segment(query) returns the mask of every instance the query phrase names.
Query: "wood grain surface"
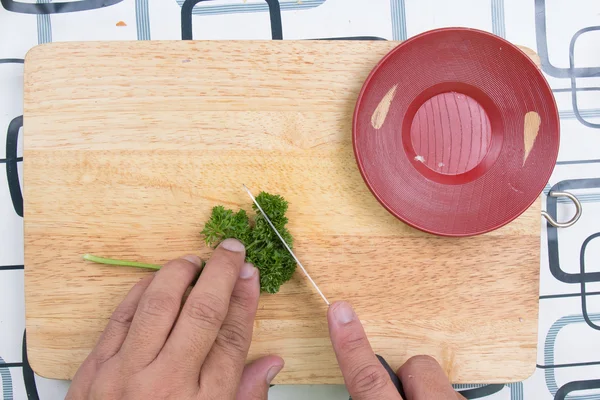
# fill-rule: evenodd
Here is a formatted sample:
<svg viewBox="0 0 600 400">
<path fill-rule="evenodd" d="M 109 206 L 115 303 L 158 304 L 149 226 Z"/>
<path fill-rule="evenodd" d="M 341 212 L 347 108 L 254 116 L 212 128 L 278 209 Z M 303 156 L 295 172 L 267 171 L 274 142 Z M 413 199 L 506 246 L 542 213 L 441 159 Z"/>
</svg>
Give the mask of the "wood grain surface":
<svg viewBox="0 0 600 400">
<path fill-rule="evenodd" d="M 210 254 L 199 234 L 214 205 L 250 208 L 250 201 L 240 185 L 280 194 L 290 201 L 289 220 L 298 256 L 331 301 L 346 299 L 356 307 L 374 349 L 396 368 L 412 355 L 427 353 L 437 358 L 454 383 L 505 382 L 524 379 L 534 371 L 537 345 L 538 287 L 541 218 L 539 201 L 513 223 L 483 236 L 456 239 L 432 236 L 406 226 L 385 211 L 366 188 L 357 169 L 351 145 L 351 119 L 358 92 L 371 69 L 397 42 L 204 42 L 164 42 L 59 43 L 33 48 L 25 60 L 24 165 L 26 322 L 29 362 L 40 376 L 70 379 L 94 344 L 111 313 L 130 287 L 148 272 L 83 262 L 81 256 L 86 253 L 161 264 L 185 253 Z M 324 303 L 299 271 L 276 295 L 262 295 L 249 359 L 276 352 L 287 362 L 275 383 L 297 384 L 343 382 L 328 338 Z"/>
</svg>

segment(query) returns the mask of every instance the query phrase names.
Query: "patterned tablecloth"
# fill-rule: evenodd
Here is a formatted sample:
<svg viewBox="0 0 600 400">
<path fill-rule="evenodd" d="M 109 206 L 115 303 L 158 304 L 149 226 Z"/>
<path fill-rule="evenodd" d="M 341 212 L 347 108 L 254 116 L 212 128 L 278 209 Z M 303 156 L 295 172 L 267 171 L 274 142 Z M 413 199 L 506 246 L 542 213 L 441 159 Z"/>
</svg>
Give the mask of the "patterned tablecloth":
<svg viewBox="0 0 600 400">
<path fill-rule="evenodd" d="M 466 398 L 507 399 L 600 399 L 600 0 L 223 0 L 0 0 L 0 387 L 2 399 L 61 399 L 66 392 L 69 382 L 48 380 L 35 375 L 28 365 L 25 350 L 23 283 L 22 119 L 23 83 L 23 60 L 27 51 L 35 45 L 55 41 L 189 39 L 297 39 L 332 38 L 402 40 L 429 29 L 451 26 L 464 26 L 487 30 L 512 42 L 535 49 L 540 56 L 544 73 L 554 91 L 560 113 L 562 137 L 558 163 L 546 190 L 567 190 L 577 195 L 583 205 L 583 217 L 575 226 L 565 229 L 542 227 L 539 337 L 537 367 L 532 377 L 523 382 L 501 385 L 460 385 Z M 271 388 L 271 399 L 344 399 L 348 396 L 342 386 L 278 387 Z M 562 219 L 569 219 L 574 207 L 570 202 L 544 197 L 544 206 Z"/>
</svg>

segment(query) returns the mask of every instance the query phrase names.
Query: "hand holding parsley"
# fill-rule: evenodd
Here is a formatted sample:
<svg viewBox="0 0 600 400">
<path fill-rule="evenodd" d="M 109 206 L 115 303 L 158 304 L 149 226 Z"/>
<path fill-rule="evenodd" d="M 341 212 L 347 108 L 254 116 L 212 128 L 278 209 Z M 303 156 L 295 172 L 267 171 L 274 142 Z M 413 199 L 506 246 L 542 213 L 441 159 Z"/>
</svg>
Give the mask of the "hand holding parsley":
<svg viewBox="0 0 600 400">
<path fill-rule="evenodd" d="M 236 213 L 221 206 L 214 207 L 210 218 L 206 223 L 202 233 L 208 246 L 216 247 L 223 240 L 229 238 L 235 238 L 241 241 L 246 247 L 246 260 L 259 269 L 261 291 L 271 293 L 277 293 L 281 285 L 291 278 L 296 268 L 296 263 L 254 204 L 255 215 L 251 221 L 244 210 L 240 210 Z M 288 208 L 288 202 L 281 196 L 262 192 L 255 198 L 291 249 L 294 240 L 286 227 L 288 220 L 285 214 Z"/>
</svg>

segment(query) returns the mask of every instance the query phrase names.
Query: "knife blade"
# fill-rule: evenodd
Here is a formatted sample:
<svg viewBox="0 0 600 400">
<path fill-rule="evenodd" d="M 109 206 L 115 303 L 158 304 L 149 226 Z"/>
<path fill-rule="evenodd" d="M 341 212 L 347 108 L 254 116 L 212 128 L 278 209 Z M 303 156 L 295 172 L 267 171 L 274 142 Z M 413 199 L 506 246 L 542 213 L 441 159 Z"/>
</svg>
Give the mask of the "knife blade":
<svg viewBox="0 0 600 400">
<path fill-rule="evenodd" d="M 250 197 L 269 225 L 276 234 L 282 243 L 301 269 L 310 282 L 317 291 L 328 306 L 331 304 L 308 273 L 302 264 L 280 234 L 272 223 L 270 219 L 256 200 L 247 186 L 243 184 L 244 189 Z M 403 386 L 401 382 L 393 370 L 382 356 L 376 355 L 379 361 L 389 375 L 392 382 L 398 391 L 402 399 L 406 398 L 404 393 Z"/>
<path fill-rule="evenodd" d="M 331 304 L 311 277 L 302 264 L 291 249 L 277 230 L 269 218 L 246 185 L 244 183 L 243 187 L 250 197 L 269 225 L 271 227 L 287 250 L 313 286 L 315 288 L 328 307 Z"/>
</svg>

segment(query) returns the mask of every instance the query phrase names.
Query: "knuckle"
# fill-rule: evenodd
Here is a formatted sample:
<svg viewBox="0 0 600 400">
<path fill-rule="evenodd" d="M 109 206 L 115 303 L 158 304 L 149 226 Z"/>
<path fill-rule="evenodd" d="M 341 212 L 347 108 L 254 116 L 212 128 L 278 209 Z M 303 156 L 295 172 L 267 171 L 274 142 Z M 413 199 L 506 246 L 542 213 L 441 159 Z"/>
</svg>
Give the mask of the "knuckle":
<svg viewBox="0 0 600 400">
<path fill-rule="evenodd" d="M 243 327 L 243 323 L 241 322 L 234 322 L 224 323 L 216 339 L 216 343 L 224 352 L 230 356 L 237 357 L 242 356 L 245 358 L 249 345 L 249 339 Z"/>
<path fill-rule="evenodd" d="M 230 305 L 240 309 L 245 312 L 249 312 L 256 307 L 256 302 L 255 298 L 258 298 L 258 290 L 256 290 L 256 294 L 251 290 L 247 288 L 243 288 L 237 287 L 232 293 L 230 300 Z"/>
<path fill-rule="evenodd" d="M 227 310 L 227 307 L 221 299 L 215 295 L 208 293 L 203 293 L 202 295 L 196 298 L 189 298 L 184 308 L 185 315 L 193 321 L 195 321 L 199 324 L 209 328 L 218 329 L 225 318 Z"/>
<path fill-rule="evenodd" d="M 121 304 L 113 313 L 110 318 L 110 322 L 111 321 L 120 325 L 129 326 L 132 321 L 136 311 L 137 307 L 133 305 L 125 305 Z"/>
<path fill-rule="evenodd" d="M 357 397 L 368 393 L 371 394 L 375 394 L 380 391 L 386 386 L 388 378 L 387 375 L 384 375 L 378 365 L 368 364 L 355 369 L 351 374 L 348 384 L 348 386 L 352 396 Z"/>
<path fill-rule="evenodd" d="M 350 332 L 343 336 L 340 341 L 340 349 L 343 353 L 350 354 L 355 352 L 365 347 L 369 347 L 368 341 L 365 335 L 359 333 L 361 332 L 350 331 Z"/>
<path fill-rule="evenodd" d="M 145 315 L 152 317 L 157 317 L 169 313 L 174 313 L 178 312 L 180 305 L 180 301 L 173 296 L 167 293 L 152 293 L 140 304 L 140 312 Z"/>
<path fill-rule="evenodd" d="M 90 362 L 94 363 L 98 366 L 102 365 L 112 358 L 113 355 L 105 352 L 99 351 L 95 349 L 93 353 L 96 353 L 90 356 L 92 357 Z"/>
</svg>

